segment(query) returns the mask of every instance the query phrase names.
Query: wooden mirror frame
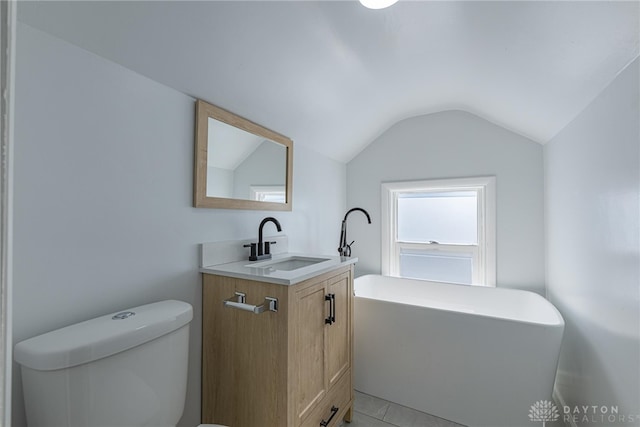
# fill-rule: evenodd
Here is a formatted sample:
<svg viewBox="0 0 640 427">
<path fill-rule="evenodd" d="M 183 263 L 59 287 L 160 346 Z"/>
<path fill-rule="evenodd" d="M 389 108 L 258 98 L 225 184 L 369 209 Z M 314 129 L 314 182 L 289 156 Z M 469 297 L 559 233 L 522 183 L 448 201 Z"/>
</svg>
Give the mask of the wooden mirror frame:
<svg viewBox="0 0 640 427">
<path fill-rule="evenodd" d="M 259 210 L 292 211 L 293 179 L 293 140 L 232 113 L 201 100 L 197 100 L 195 110 L 196 119 L 195 132 L 194 200 L 194 207 L 201 208 L 242 209 Z M 208 197 L 206 192 L 207 176 L 208 134 L 208 118 L 214 119 L 282 145 L 286 148 L 286 202 L 282 203 L 215 197 Z"/>
</svg>

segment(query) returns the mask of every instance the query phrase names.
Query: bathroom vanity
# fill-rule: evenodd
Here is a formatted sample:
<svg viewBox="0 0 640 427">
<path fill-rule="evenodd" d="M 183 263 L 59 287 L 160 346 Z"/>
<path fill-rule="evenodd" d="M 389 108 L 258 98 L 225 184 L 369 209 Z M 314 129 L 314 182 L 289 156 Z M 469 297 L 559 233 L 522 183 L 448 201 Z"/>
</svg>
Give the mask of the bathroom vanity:
<svg viewBox="0 0 640 427">
<path fill-rule="evenodd" d="M 353 351 L 353 265 L 356 258 L 322 257 L 282 254 L 267 262 L 242 261 L 200 268 L 203 275 L 202 422 L 239 427 L 317 427 L 336 426 L 344 419 L 350 422 L 353 403 L 352 369 Z"/>
</svg>

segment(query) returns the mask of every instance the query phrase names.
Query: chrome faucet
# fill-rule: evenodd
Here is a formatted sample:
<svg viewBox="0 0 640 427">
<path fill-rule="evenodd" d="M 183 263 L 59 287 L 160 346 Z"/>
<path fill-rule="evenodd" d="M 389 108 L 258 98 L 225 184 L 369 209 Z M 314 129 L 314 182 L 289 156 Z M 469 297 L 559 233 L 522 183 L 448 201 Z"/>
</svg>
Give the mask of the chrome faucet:
<svg viewBox="0 0 640 427">
<path fill-rule="evenodd" d="M 265 217 L 261 222 L 259 226 L 258 235 L 258 243 L 252 243 L 244 245 L 244 247 L 251 247 L 251 254 L 249 258 L 250 261 L 254 261 L 264 259 L 271 259 L 272 255 L 271 256 L 270 249 L 271 245 L 276 244 L 276 241 L 271 241 L 263 242 L 263 229 L 264 225 L 268 222 L 273 222 L 276 227 L 278 232 L 281 232 L 282 230 L 281 226 L 278 220 L 272 217 Z"/>
<path fill-rule="evenodd" d="M 354 242 L 347 244 L 347 218 L 351 212 L 355 211 L 359 211 L 363 212 L 366 216 L 369 224 L 371 224 L 371 219 L 369 213 L 365 210 L 361 208 L 357 207 L 351 209 L 346 213 L 341 225 L 341 233 L 339 246 L 338 251 L 341 256 L 347 257 L 351 257 L 351 246 Z"/>
</svg>

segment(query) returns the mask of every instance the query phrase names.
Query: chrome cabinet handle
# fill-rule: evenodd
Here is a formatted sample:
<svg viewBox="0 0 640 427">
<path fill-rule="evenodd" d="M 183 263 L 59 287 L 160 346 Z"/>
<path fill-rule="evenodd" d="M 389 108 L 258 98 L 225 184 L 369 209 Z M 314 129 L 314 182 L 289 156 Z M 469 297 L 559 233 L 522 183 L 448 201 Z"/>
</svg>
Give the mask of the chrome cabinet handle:
<svg viewBox="0 0 640 427">
<path fill-rule="evenodd" d="M 329 420 L 322 420 L 320 423 L 320 427 L 327 427 L 330 423 L 339 410 L 339 408 L 335 406 L 332 406 L 331 409 L 332 414 L 331 415 L 328 419 Z"/>
<path fill-rule="evenodd" d="M 265 297 L 265 300 L 263 304 L 259 306 L 247 304 L 246 301 L 246 294 L 241 292 L 235 292 L 234 297 L 228 299 L 223 301 L 224 306 L 252 312 L 256 314 L 260 314 L 266 311 L 278 312 L 278 299 L 270 297 Z"/>
</svg>

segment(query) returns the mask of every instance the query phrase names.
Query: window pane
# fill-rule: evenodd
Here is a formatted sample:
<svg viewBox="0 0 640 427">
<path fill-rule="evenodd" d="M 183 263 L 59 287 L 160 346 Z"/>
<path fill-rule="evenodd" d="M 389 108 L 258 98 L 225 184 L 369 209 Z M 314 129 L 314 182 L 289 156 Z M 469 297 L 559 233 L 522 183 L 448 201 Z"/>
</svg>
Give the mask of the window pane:
<svg viewBox="0 0 640 427">
<path fill-rule="evenodd" d="M 445 244 L 478 244 L 477 229 L 477 193 L 473 191 L 452 191 L 450 192 L 414 193 L 401 193 L 398 197 L 398 240 L 406 242 L 423 242 L 434 241 Z"/>
<path fill-rule="evenodd" d="M 411 250 L 401 249 L 399 271 L 400 276 L 403 277 L 445 282 L 463 284 L 472 284 L 473 260 L 472 253 L 450 253 L 437 251 L 415 250 Z"/>
<path fill-rule="evenodd" d="M 284 192 L 265 192 L 263 193 L 257 193 L 256 196 L 256 200 L 268 202 L 282 203 L 286 203 L 286 197 Z"/>
</svg>

